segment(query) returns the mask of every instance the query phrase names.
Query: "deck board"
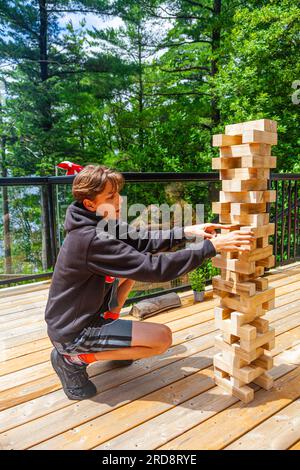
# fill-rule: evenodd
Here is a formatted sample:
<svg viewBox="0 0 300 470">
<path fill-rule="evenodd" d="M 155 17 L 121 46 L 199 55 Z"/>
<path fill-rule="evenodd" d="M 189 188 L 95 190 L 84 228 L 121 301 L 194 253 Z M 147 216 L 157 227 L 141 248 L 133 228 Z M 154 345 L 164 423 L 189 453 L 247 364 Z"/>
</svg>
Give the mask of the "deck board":
<svg viewBox="0 0 300 470">
<path fill-rule="evenodd" d="M 212 358 L 215 353 L 214 338 L 217 333 L 213 319 L 213 308 L 219 301 L 208 293 L 205 302 L 194 305 L 190 293 L 183 293 L 183 306 L 144 321 L 166 323 L 173 331 L 173 345 L 165 354 L 137 361 L 129 368 L 117 369 L 108 361 L 100 361 L 89 366 L 89 374 L 96 385 L 99 393 L 95 398 L 81 402 L 68 401 L 61 388 L 59 381 L 51 366 L 49 359 L 51 344 L 47 336 L 43 316 L 49 287 L 17 295 L 15 291 L 7 297 L 0 297 L 0 326 L 0 448 L 8 449 L 224 449 L 254 448 L 256 436 L 265 435 L 264 439 L 259 439 L 262 448 L 299 449 L 300 429 L 299 415 L 300 385 L 300 366 L 286 363 L 284 352 L 300 344 L 300 264 L 272 270 L 268 275 L 270 286 L 275 287 L 275 308 L 267 313 L 266 317 L 275 329 L 276 343 L 272 353 L 274 357 L 274 367 L 271 372 L 275 380 L 275 387 L 270 391 L 265 391 L 256 386 L 255 400 L 247 405 L 228 395 L 213 383 Z M 127 315 L 129 308 L 123 310 L 123 318 L 132 318 Z M 286 436 L 278 441 L 278 432 Z"/>
</svg>

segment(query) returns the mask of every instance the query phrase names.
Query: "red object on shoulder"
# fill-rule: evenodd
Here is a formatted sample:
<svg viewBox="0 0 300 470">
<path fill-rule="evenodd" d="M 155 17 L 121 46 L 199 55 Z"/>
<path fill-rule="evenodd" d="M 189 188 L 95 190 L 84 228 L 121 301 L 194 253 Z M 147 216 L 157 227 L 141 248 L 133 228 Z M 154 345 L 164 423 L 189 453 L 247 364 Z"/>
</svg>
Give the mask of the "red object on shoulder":
<svg viewBox="0 0 300 470">
<path fill-rule="evenodd" d="M 59 168 L 66 170 L 66 176 L 78 174 L 84 167 L 81 165 L 68 161 L 64 161 L 60 163 L 56 166 Z"/>
<path fill-rule="evenodd" d="M 109 311 L 105 311 L 103 315 L 104 319 L 110 319 L 117 320 L 119 318 L 120 314 L 118 313 L 113 312 Z"/>
<path fill-rule="evenodd" d="M 105 278 L 105 282 L 108 283 L 113 283 L 115 279 L 116 278 L 108 275 L 106 275 Z"/>
</svg>

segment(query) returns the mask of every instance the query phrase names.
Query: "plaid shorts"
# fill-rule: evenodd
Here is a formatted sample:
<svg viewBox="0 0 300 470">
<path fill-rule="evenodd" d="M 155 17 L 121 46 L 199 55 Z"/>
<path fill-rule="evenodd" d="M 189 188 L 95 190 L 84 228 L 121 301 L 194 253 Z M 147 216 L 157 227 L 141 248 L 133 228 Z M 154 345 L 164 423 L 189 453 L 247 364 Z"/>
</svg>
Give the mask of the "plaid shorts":
<svg viewBox="0 0 300 470">
<path fill-rule="evenodd" d="M 125 347 L 130 347 L 132 339 L 132 321 L 119 319 L 115 320 L 107 319 L 104 324 L 97 326 L 91 326 L 84 329 L 73 341 L 66 343 L 58 343 L 53 341 L 54 347 L 62 354 L 75 355 L 84 353 L 101 352 L 99 351 L 113 350 Z"/>
<path fill-rule="evenodd" d="M 75 339 L 70 342 L 64 343 L 60 343 L 52 341 L 53 344 L 60 354 L 74 355 L 86 353 L 98 352 L 108 350 L 113 350 L 125 347 L 130 347 L 132 339 L 132 321 L 120 319 L 116 320 L 108 319 L 104 319 L 100 314 L 111 308 L 114 303 L 114 299 L 115 289 L 113 288 L 106 293 L 103 304 L 93 322 L 81 332 Z"/>
</svg>

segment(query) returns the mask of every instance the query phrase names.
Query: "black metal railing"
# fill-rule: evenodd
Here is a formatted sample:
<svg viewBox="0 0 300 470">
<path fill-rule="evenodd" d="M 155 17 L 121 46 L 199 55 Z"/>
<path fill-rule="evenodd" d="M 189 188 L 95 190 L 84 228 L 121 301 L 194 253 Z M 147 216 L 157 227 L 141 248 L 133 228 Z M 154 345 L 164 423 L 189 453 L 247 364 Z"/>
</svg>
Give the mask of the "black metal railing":
<svg viewBox="0 0 300 470">
<path fill-rule="evenodd" d="M 12 177 L 0 178 L 0 194 L 2 198 L 3 214 L 2 219 L 9 218 L 10 214 L 7 208 L 14 205 L 19 197 L 19 205 L 13 207 L 16 230 L 21 238 L 20 218 L 18 216 L 26 206 L 38 204 L 39 195 L 32 194 L 35 188 L 39 191 L 42 202 L 41 209 L 41 218 L 44 222 L 43 227 L 43 237 L 44 245 L 47 244 L 49 259 L 43 272 L 20 273 L 3 273 L 0 278 L 0 286 L 8 285 L 31 280 L 50 278 L 55 264 L 63 236 L 63 226 L 64 212 L 59 213 L 62 206 L 66 208 L 71 199 L 71 186 L 74 176 L 52 176 L 50 177 Z M 271 241 L 274 246 L 274 253 L 276 257 L 276 265 L 281 265 L 300 260 L 299 233 L 299 211 L 300 203 L 299 186 L 300 174 L 272 174 L 269 187 L 277 191 L 276 203 L 269 204 L 270 220 L 275 223 L 275 233 Z M 175 182 L 181 184 L 186 194 L 193 194 L 194 198 L 200 194 L 207 207 L 211 207 L 211 202 L 218 199 L 218 191 L 220 187 L 219 173 L 193 173 L 145 173 L 123 172 L 127 186 L 133 190 L 131 196 L 138 199 L 147 185 L 151 185 L 146 198 L 159 198 L 164 184 Z M 9 204 L 4 204 L 3 195 L 4 191 L 6 187 L 6 193 L 11 190 L 16 192 L 6 195 Z M 208 221 L 216 220 L 209 208 L 206 216 Z M 5 242 L 0 255 L 4 260 L 7 255 Z M 27 244 L 27 258 L 30 253 L 31 239 Z M 33 202 L 26 203 L 26 198 L 35 198 Z M 41 240 L 32 242 L 38 247 Z M 18 188 L 22 188 L 23 193 L 17 193 Z M 137 189 L 137 185 L 142 183 L 142 188 Z M 30 227 L 26 228 L 30 237 Z M 173 288 L 177 290 L 184 286 Z M 38 223 L 33 221 L 33 226 Z M 42 230 L 34 230 L 38 233 Z M 151 190 L 155 187 L 155 191 Z"/>
</svg>

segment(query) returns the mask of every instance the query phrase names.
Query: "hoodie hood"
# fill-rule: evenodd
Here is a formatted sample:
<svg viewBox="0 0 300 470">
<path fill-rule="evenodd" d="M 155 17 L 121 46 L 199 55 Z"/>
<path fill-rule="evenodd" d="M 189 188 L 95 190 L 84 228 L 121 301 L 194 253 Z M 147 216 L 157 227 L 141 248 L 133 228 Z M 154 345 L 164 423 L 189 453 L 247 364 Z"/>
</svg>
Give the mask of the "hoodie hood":
<svg viewBox="0 0 300 470">
<path fill-rule="evenodd" d="M 97 226 L 98 222 L 104 218 L 101 216 L 96 214 L 96 212 L 92 212 L 88 210 L 79 202 L 75 201 L 67 209 L 65 221 L 64 225 L 64 229 L 68 232 L 86 226 Z"/>
</svg>

